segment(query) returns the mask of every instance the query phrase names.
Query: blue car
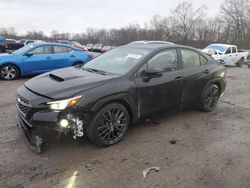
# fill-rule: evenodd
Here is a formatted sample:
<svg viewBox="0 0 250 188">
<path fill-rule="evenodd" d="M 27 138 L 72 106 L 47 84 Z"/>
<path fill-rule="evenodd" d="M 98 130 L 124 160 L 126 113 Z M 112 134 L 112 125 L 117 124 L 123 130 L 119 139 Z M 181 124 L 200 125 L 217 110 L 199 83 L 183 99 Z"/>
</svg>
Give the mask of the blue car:
<svg viewBox="0 0 250 188">
<path fill-rule="evenodd" d="M 50 71 L 57 69 L 71 66 L 82 65 L 88 62 L 92 58 L 92 54 L 85 52 L 80 49 L 69 46 L 64 44 L 52 43 L 32 43 L 15 51 L 11 54 L 0 54 L 0 78 L 7 80 L 13 80 L 21 76 L 34 75 Z"/>
</svg>

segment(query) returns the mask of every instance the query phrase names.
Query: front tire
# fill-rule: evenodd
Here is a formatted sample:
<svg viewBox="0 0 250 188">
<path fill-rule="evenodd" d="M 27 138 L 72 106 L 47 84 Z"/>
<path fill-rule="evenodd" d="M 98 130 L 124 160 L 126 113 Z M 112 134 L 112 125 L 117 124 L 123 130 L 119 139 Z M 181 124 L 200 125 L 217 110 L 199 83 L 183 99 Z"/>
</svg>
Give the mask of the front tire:
<svg viewBox="0 0 250 188">
<path fill-rule="evenodd" d="M 201 95 L 200 106 L 200 110 L 206 112 L 210 112 L 214 110 L 217 105 L 218 101 L 220 97 L 220 91 L 217 85 L 216 84 L 212 84 L 208 86 L 205 90 L 202 96 Z"/>
<path fill-rule="evenodd" d="M 20 73 L 18 68 L 14 65 L 10 64 L 5 64 L 7 65 L 3 65 L 0 69 L 0 78 L 4 79 L 5 80 L 13 80 L 17 78 L 18 78 Z"/>
<path fill-rule="evenodd" d="M 122 139 L 126 132 L 130 122 L 130 118 L 129 114 L 127 110 L 122 104 L 116 103 L 112 103 L 103 107 L 94 117 L 91 122 L 86 129 L 87 137 L 95 144 L 99 146 L 110 146 L 115 144 L 122 140 Z"/>
</svg>

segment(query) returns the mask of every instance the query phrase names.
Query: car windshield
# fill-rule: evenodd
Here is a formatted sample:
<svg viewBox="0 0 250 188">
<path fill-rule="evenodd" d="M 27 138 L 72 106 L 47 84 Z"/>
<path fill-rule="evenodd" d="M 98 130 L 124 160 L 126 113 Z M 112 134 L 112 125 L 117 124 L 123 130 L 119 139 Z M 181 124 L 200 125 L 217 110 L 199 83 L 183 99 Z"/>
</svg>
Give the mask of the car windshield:
<svg viewBox="0 0 250 188">
<path fill-rule="evenodd" d="M 83 66 L 83 69 L 87 69 L 85 70 L 91 69 L 97 71 L 119 75 L 125 74 L 126 73 L 133 67 L 142 59 L 152 51 L 150 49 L 138 48 L 117 48 L 102 55 L 97 57 L 89 62 Z"/>
<path fill-rule="evenodd" d="M 32 44 L 29 44 L 11 53 L 14 54 L 21 54 L 25 53 L 29 50 L 35 46 L 31 43 Z"/>
<path fill-rule="evenodd" d="M 206 49 L 213 49 L 218 51 L 222 53 L 226 51 L 228 48 L 227 46 L 218 45 L 214 44 L 212 44 L 208 46 L 207 45 Z"/>
</svg>

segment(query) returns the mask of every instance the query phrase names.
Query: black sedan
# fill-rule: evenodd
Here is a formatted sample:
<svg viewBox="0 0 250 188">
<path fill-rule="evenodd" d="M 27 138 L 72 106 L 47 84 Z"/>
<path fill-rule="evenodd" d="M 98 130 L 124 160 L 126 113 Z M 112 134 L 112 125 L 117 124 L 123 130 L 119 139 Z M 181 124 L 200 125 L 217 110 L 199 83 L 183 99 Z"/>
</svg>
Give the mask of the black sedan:
<svg viewBox="0 0 250 188">
<path fill-rule="evenodd" d="M 129 125 L 147 118 L 151 118 L 172 111 L 189 107 L 196 107 L 205 112 L 210 112 L 215 108 L 220 97 L 224 92 L 226 84 L 226 69 L 210 57 L 203 53 L 195 49 L 186 46 L 162 44 L 151 44 L 147 45 L 139 45 L 125 46 L 114 49 L 92 60 L 82 67 L 75 67 L 58 70 L 38 76 L 28 81 L 17 90 L 17 98 L 18 124 L 22 129 L 30 142 L 32 147 L 35 151 L 40 152 L 44 139 L 42 132 L 52 129 L 60 133 L 72 133 L 74 138 L 86 135 L 91 141 L 100 146 L 108 146 L 118 143 L 124 136 Z"/>
</svg>

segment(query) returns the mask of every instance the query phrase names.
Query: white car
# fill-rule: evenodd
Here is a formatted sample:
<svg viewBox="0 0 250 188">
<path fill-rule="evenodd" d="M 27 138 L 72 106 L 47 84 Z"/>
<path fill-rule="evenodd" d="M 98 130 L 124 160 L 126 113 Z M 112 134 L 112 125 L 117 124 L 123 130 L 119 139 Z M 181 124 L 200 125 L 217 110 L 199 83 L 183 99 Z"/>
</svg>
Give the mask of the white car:
<svg viewBox="0 0 250 188">
<path fill-rule="evenodd" d="M 237 46 L 233 45 L 225 44 L 211 44 L 204 49 L 202 51 L 210 55 L 217 61 L 221 62 L 222 64 L 232 66 L 230 65 L 242 66 L 247 60 L 248 52 L 239 52 Z"/>
</svg>

